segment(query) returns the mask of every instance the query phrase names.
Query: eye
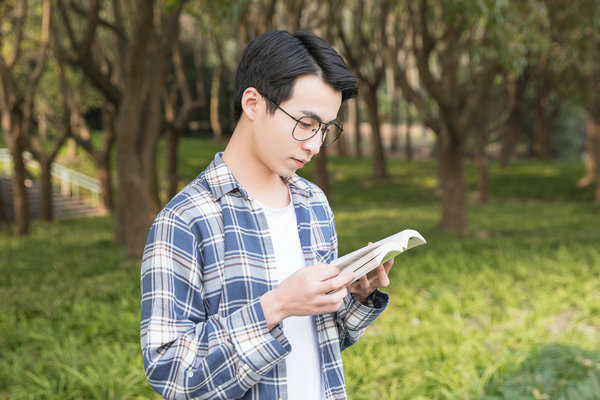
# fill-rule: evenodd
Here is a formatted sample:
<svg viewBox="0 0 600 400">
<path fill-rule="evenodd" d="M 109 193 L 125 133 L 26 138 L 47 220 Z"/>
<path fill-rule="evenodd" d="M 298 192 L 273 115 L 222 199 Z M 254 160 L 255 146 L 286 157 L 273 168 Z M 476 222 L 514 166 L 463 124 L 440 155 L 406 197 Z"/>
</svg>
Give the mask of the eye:
<svg viewBox="0 0 600 400">
<path fill-rule="evenodd" d="M 320 125 L 320 121 L 312 117 L 306 116 L 299 119 L 298 126 L 303 129 L 309 131 L 315 132 L 319 129 Z"/>
</svg>

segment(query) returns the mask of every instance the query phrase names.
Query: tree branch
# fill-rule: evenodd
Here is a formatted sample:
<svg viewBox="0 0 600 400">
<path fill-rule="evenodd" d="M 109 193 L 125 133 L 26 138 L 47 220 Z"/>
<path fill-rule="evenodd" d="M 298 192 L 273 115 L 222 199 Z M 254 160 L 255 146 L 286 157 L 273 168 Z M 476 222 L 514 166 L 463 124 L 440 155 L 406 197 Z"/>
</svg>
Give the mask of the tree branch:
<svg viewBox="0 0 600 400">
<path fill-rule="evenodd" d="M 113 84 L 111 78 L 108 73 L 104 73 L 93 57 L 92 50 L 93 45 L 99 18 L 99 5 L 97 0 L 92 0 L 87 15 L 87 23 L 84 36 L 81 42 L 78 42 L 73 31 L 67 11 L 63 0 L 58 0 L 57 2 L 63 23 L 66 28 L 74 57 L 86 74 L 96 86 L 107 98 L 112 103 L 116 106 L 120 103 L 121 97 L 121 93 L 119 88 Z"/>
<path fill-rule="evenodd" d="M 127 39 L 123 31 L 121 26 L 118 24 L 112 23 L 102 18 L 97 14 L 97 24 L 108 29 L 116 35 L 121 40 L 126 41 Z M 76 13 L 83 17 L 87 17 L 89 19 L 91 13 L 96 12 L 92 9 L 99 7 L 98 1 L 93 1 L 91 7 L 87 10 L 80 5 L 73 1 L 70 1 L 70 8 Z M 90 32 L 93 34 L 95 32 Z"/>
<path fill-rule="evenodd" d="M 21 54 L 23 37 L 24 25 L 27 13 L 27 2 L 28 1 L 24 0 L 17 3 L 17 9 L 15 13 L 14 35 L 13 48 L 13 57 L 6 62 L 6 66 L 8 70 L 12 70 L 12 69 L 19 59 Z"/>
<path fill-rule="evenodd" d="M 25 134 L 28 132 L 32 121 L 34 98 L 39 81 L 44 71 L 46 64 L 48 52 L 50 34 L 51 16 L 51 5 L 50 0 L 43 0 L 42 5 L 42 24 L 41 37 L 39 51 L 35 66 L 28 78 L 28 83 L 24 95 L 23 114 L 24 114 L 22 130 Z"/>
<path fill-rule="evenodd" d="M 495 62 L 490 61 L 478 75 L 473 80 L 475 83 L 475 92 L 466 97 L 466 103 L 463 111 L 458 121 L 457 126 L 458 131 L 466 133 L 475 120 L 477 116 L 481 111 L 481 105 L 487 102 L 487 100 L 490 94 L 493 81 L 501 67 Z"/>
</svg>

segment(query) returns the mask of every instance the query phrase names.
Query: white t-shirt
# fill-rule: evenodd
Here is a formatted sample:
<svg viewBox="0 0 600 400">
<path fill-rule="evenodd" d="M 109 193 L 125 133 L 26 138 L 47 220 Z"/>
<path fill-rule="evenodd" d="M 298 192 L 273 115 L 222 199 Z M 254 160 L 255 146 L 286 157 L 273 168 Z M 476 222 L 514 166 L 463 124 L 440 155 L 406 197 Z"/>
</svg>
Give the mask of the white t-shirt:
<svg viewBox="0 0 600 400">
<path fill-rule="evenodd" d="M 324 398 L 324 389 L 315 320 L 313 316 L 291 316 L 282 321 L 283 330 L 292 347 L 292 351 L 286 358 L 288 400 L 318 400 Z M 279 209 L 272 208 L 258 202 L 262 206 L 267 218 L 277 264 L 276 276 L 279 283 L 299 269 L 305 267 L 305 263 L 298 233 L 297 221 L 292 201 L 287 207 Z"/>
</svg>

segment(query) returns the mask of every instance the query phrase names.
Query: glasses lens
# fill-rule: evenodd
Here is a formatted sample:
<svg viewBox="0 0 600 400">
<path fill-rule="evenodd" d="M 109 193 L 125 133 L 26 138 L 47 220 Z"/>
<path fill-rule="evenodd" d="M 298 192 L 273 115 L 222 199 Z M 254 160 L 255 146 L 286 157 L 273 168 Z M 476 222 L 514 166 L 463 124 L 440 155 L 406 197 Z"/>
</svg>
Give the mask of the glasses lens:
<svg viewBox="0 0 600 400">
<path fill-rule="evenodd" d="M 338 125 L 333 124 L 326 127 L 326 131 L 324 132 L 323 133 L 323 144 L 324 146 L 328 146 L 332 144 L 337 140 L 340 135 L 342 131 Z"/>
<path fill-rule="evenodd" d="M 320 126 L 320 122 L 318 119 L 308 116 L 304 116 L 299 119 L 294 129 L 293 133 L 293 137 L 297 140 L 302 141 L 307 140 L 314 136 L 319 130 Z"/>
</svg>

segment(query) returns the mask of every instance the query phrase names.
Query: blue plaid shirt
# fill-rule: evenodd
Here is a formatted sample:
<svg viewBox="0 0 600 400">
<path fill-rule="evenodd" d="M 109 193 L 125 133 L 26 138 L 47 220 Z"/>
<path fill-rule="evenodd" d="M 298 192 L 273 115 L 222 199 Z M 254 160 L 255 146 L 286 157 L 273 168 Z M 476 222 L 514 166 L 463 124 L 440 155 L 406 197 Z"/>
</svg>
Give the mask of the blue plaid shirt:
<svg viewBox="0 0 600 400">
<path fill-rule="evenodd" d="M 277 285 L 275 274 L 276 262 L 266 218 L 261 208 L 237 182 L 221 158 L 221 154 L 217 154 L 214 161 L 161 211 L 151 227 L 143 256 L 141 272 L 141 342 L 146 376 L 151 386 L 166 398 L 197 399 L 246 399 L 263 400 L 287 398 L 285 359 L 292 349 L 280 326 L 268 330 L 259 297 Z M 377 291 L 365 305 L 348 295 L 338 312 L 319 315 L 315 317 L 326 395 L 327 399 L 346 399 L 341 351 L 356 342 L 387 305 L 388 296 Z M 306 265 L 332 262 L 337 257 L 337 239 L 332 212 L 322 191 L 313 184 L 295 175 L 287 179 L 298 223 L 298 230 Z"/>
</svg>

